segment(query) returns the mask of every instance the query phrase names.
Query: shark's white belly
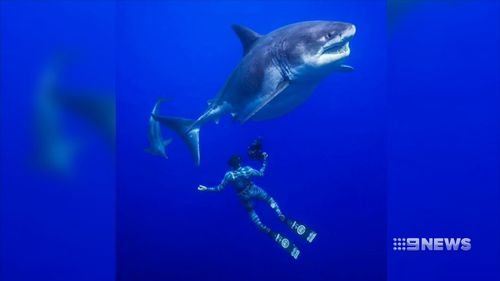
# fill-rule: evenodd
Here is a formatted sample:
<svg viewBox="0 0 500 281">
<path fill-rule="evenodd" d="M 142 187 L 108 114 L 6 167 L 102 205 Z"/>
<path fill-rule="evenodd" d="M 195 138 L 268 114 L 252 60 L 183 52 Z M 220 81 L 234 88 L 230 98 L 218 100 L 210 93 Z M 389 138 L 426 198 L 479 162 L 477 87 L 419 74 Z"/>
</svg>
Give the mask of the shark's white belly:
<svg viewBox="0 0 500 281">
<path fill-rule="evenodd" d="M 281 116 L 293 110 L 303 103 L 312 93 L 314 87 L 310 85 L 304 84 L 295 84 L 291 82 L 290 86 L 281 93 L 270 102 L 252 117 L 252 120 L 264 120 L 276 118 Z"/>
</svg>

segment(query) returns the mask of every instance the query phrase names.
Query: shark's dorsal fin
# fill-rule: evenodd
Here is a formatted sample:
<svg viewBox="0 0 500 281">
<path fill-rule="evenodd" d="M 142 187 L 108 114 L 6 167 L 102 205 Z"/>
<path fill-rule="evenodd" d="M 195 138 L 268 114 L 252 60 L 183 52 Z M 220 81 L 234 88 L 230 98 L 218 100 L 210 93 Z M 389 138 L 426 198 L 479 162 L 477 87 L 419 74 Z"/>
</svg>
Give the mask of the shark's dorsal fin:
<svg viewBox="0 0 500 281">
<path fill-rule="evenodd" d="M 236 34 L 239 38 L 243 46 L 244 55 L 246 55 L 252 47 L 257 40 L 261 37 L 261 35 L 250 29 L 246 27 L 239 25 L 234 24 L 232 27 Z"/>
</svg>

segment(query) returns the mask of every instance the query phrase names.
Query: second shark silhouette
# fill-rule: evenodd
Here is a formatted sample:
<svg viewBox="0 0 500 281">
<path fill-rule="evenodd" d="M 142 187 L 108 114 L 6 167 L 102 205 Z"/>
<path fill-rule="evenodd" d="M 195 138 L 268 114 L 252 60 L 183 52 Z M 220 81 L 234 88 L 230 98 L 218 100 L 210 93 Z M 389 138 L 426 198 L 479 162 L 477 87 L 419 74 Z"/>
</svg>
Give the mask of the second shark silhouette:
<svg viewBox="0 0 500 281">
<path fill-rule="evenodd" d="M 161 129 L 160 124 L 153 116 L 159 114 L 160 104 L 166 100 L 164 99 L 159 99 L 155 104 L 151 113 L 149 121 L 148 134 L 148 138 L 150 145 L 149 147 L 145 149 L 145 152 L 163 157 L 163 158 L 168 159 L 165 149 L 172 141 L 172 138 L 164 140 Z"/>
</svg>

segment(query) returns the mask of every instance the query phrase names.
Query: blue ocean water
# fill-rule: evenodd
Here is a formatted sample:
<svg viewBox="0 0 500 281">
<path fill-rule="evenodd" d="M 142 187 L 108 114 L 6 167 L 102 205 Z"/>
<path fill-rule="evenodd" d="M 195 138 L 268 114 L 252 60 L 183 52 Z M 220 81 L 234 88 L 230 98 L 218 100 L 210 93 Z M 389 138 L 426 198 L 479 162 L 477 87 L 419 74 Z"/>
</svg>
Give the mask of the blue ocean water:
<svg viewBox="0 0 500 281">
<path fill-rule="evenodd" d="M 291 280 L 493 281 L 499 279 L 500 244 L 499 171 L 500 5 L 494 1 L 372 1 L 223 1 L 219 2 L 145 1 L 4 1 L 0 2 L 1 172 L 1 281 L 93 280 Z M 167 149 L 168 160 L 146 154 L 148 117 L 158 97 L 170 99 L 162 105 L 162 115 L 196 118 L 205 110 L 208 100 L 214 98 L 242 56 L 242 47 L 230 24 L 243 24 L 262 34 L 291 23 L 317 19 L 346 21 L 355 24 L 358 32 L 350 44 L 351 54 L 346 62 L 356 70 L 351 73 L 335 73 L 324 80 L 304 104 L 282 118 L 261 122 L 235 123 L 228 117 L 200 129 L 201 167 L 196 167 L 181 139 L 165 127 L 164 135 L 175 139 Z M 76 138 L 77 155 L 66 173 L 47 173 L 34 167 L 32 158 L 36 141 L 36 92 L 41 73 L 61 52 L 72 58 L 64 68 L 63 84 L 89 93 L 102 92 L 116 100 L 116 146 L 110 147 L 98 132 L 78 116 L 67 115 L 65 133 Z M 285 213 L 319 232 L 315 242 L 309 245 L 285 228 L 265 204 L 255 205 L 264 223 L 290 237 L 303 252 L 296 262 L 252 224 L 232 189 L 219 193 L 201 193 L 196 190 L 197 185 L 218 185 L 227 169 L 227 158 L 235 153 L 245 156 L 247 146 L 259 135 L 269 156 L 268 171 L 255 182 L 273 196 Z M 399 253 L 392 250 L 392 237 L 472 237 L 472 251 L 466 252 Z M 259 168 L 259 163 L 245 160 L 247 164 Z"/>
<path fill-rule="evenodd" d="M 39 165 L 36 157 L 40 134 L 50 135 L 49 131 L 37 131 L 37 127 L 43 116 L 37 115 L 37 98 L 41 90 L 40 81 L 46 70 L 62 53 L 67 53 L 68 63 L 57 75 L 60 83 L 79 92 L 104 93 L 108 97 L 112 97 L 115 85 L 114 36 L 114 24 L 115 2 L 2 1 L 0 5 L 1 49 L 1 194 L 1 280 L 83 280 L 115 280 L 115 240 L 115 179 L 114 156 L 106 142 L 85 122 L 71 114 L 64 114 L 60 130 L 74 143 L 76 155 L 67 171 L 45 169 Z"/>
<path fill-rule="evenodd" d="M 392 8 L 393 16 L 389 34 L 388 87 L 387 189 L 388 199 L 388 243 L 394 237 L 468 237 L 472 239 L 472 249 L 468 252 L 422 252 L 416 255 L 393 252 L 389 245 L 388 266 L 389 280 L 500 280 L 500 245 L 498 239 L 500 232 L 499 148 L 500 60 L 500 3 L 496 1 L 432 1 L 424 2 L 410 1 Z"/>
</svg>

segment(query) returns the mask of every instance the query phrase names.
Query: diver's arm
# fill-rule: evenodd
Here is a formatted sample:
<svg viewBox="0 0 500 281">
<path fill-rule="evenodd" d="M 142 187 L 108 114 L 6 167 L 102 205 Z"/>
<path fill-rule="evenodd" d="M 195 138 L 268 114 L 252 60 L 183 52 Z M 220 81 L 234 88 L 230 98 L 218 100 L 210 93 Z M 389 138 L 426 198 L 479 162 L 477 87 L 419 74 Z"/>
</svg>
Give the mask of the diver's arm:
<svg viewBox="0 0 500 281">
<path fill-rule="evenodd" d="M 218 185 L 214 187 L 207 187 L 202 185 L 198 186 L 198 190 L 200 191 L 204 191 L 217 192 L 221 191 L 226 187 L 229 182 L 231 177 L 230 173 L 226 173 L 221 183 Z"/>
<path fill-rule="evenodd" d="M 267 167 L 267 162 L 268 154 L 265 152 L 263 152 L 263 161 L 261 169 L 259 171 L 263 177 L 265 171 Z"/>
<path fill-rule="evenodd" d="M 265 171 L 267 167 L 267 162 L 268 154 L 264 152 L 263 153 L 263 160 L 262 167 L 258 170 L 252 169 L 252 175 L 255 176 L 264 176 Z"/>
</svg>

